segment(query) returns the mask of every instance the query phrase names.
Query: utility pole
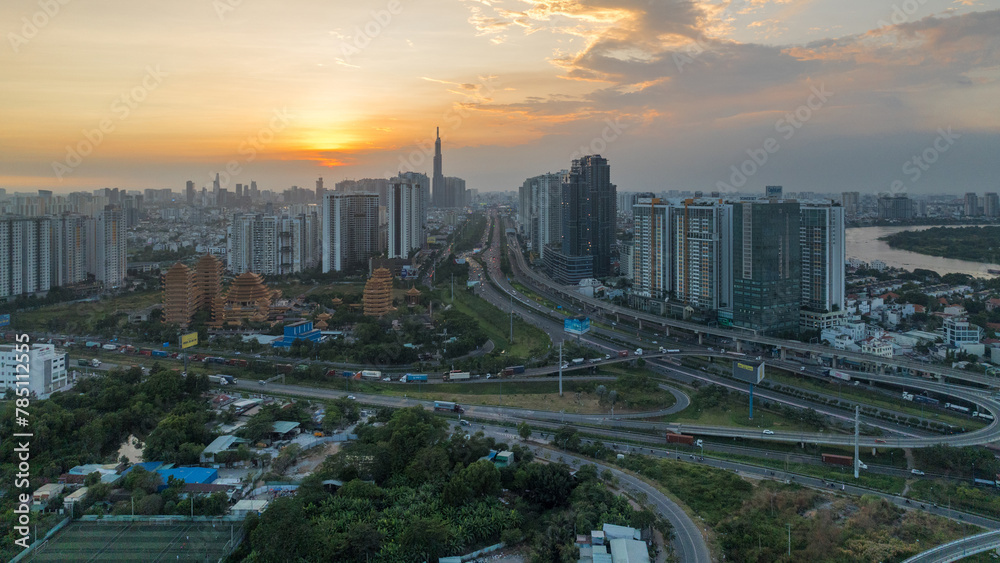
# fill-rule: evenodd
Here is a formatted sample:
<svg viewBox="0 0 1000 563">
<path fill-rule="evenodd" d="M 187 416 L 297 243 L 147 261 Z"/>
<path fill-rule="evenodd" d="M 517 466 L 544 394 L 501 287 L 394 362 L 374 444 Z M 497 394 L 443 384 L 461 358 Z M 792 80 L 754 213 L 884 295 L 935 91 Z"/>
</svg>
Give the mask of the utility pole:
<svg viewBox="0 0 1000 563">
<path fill-rule="evenodd" d="M 854 478 L 858 480 L 859 476 L 860 461 L 859 456 L 859 406 L 856 404 L 855 421 L 854 444 Z"/>
<path fill-rule="evenodd" d="M 513 297 L 511 294 L 510 299 L 510 337 L 509 339 L 512 345 L 514 341 L 513 336 L 513 311 L 514 313 L 513 304 Z"/>
<path fill-rule="evenodd" d="M 560 341 L 559 350 L 559 396 L 562 397 L 563 395 L 563 384 L 562 380 L 563 362 L 563 343 L 564 342 Z"/>
<path fill-rule="evenodd" d="M 452 303 L 454 300 L 454 274 L 452 274 L 451 279 L 451 297 Z"/>
<path fill-rule="evenodd" d="M 788 530 L 788 551 L 787 553 L 789 557 L 790 555 L 790 523 L 787 524 Z"/>
</svg>

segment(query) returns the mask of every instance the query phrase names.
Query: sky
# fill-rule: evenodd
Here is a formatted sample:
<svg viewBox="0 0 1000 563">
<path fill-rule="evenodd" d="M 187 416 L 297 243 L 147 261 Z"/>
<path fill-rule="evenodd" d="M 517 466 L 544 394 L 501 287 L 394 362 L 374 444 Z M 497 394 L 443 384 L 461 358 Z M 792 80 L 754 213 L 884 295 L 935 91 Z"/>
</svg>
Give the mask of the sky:
<svg viewBox="0 0 1000 563">
<path fill-rule="evenodd" d="M 445 175 L 465 178 L 468 187 L 482 192 L 514 190 L 528 177 L 568 168 L 575 157 L 596 153 L 608 158 L 618 191 L 715 190 L 757 193 L 775 183 L 790 192 L 953 193 L 1000 191 L 1000 0 L 350 0 L 192 0 L 154 1 L 6 0 L 0 8 L 0 172 L 0 187 L 8 191 L 171 188 L 180 192 L 188 179 L 207 187 L 218 171 L 226 187 L 255 180 L 261 189 L 311 188 L 320 176 L 328 187 L 343 179 L 391 176 L 406 169 L 431 173 L 435 129 L 440 126 Z"/>
</svg>

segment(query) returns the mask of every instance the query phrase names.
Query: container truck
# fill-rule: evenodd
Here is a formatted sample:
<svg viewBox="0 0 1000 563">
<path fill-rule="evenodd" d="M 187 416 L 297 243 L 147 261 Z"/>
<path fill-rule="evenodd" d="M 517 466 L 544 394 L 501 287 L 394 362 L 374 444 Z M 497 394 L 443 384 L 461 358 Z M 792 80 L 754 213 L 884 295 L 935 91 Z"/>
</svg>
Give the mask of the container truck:
<svg viewBox="0 0 1000 563">
<path fill-rule="evenodd" d="M 980 418 L 988 421 L 992 421 L 994 420 L 994 416 L 983 412 L 977 411 L 973 413 L 973 417 L 976 418 Z"/>
<path fill-rule="evenodd" d="M 848 456 L 822 453 L 822 462 L 827 463 L 838 465 L 853 467 L 854 460 L 853 456 Z"/>
<path fill-rule="evenodd" d="M 467 380 L 471 378 L 471 372 L 456 371 L 452 371 L 445 374 L 444 379 L 448 381 Z"/>
<path fill-rule="evenodd" d="M 110 351 L 115 351 L 119 348 L 116 345 L 112 344 L 106 344 L 102 346 L 102 349 Z"/>
<path fill-rule="evenodd" d="M 940 401 L 936 399 L 924 396 L 925 395 L 914 395 L 913 400 L 915 402 L 932 405 L 939 405 Z"/>
<path fill-rule="evenodd" d="M 428 378 L 427 374 L 406 374 L 399 380 L 404 383 L 413 382 L 427 382 Z"/>
<path fill-rule="evenodd" d="M 169 356 L 168 352 L 167 352 L 163 350 L 152 350 L 151 355 L 153 357 L 164 358 Z"/>
<path fill-rule="evenodd" d="M 101 346 L 99 342 L 93 341 L 89 341 L 84 345 L 88 348 L 97 348 Z"/>
<path fill-rule="evenodd" d="M 846 381 L 851 381 L 851 376 L 844 372 L 835 370 L 831 370 L 829 375 L 834 378 Z"/>
<path fill-rule="evenodd" d="M 525 373 L 525 368 L 522 364 L 517 366 L 512 366 L 505 368 L 502 372 L 502 376 L 509 376 L 521 374 Z"/>
<path fill-rule="evenodd" d="M 694 438 L 693 436 L 674 433 L 666 433 L 666 443 L 676 443 L 694 446 Z"/>
<path fill-rule="evenodd" d="M 77 364 L 79 366 L 84 367 L 88 367 L 91 365 L 89 361 L 85 359 L 78 359 Z"/>
<path fill-rule="evenodd" d="M 451 402 L 435 401 L 434 406 L 434 411 L 449 412 L 463 413 L 466 411 L 459 404 Z"/>
<path fill-rule="evenodd" d="M 382 372 L 374 370 L 364 370 L 360 372 L 362 379 L 367 380 L 377 381 L 382 379 Z"/>
<path fill-rule="evenodd" d="M 965 414 L 969 414 L 971 410 L 970 408 L 950 403 L 946 403 L 945 408 L 957 411 Z"/>
<path fill-rule="evenodd" d="M 275 367 L 276 371 L 280 373 L 286 373 L 284 374 L 292 373 L 294 367 L 290 364 L 276 364 Z"/>
<path fill-rule="evenodd" d="M 585 362 L 585 358 L 576 358 L 572 360 L 571 361 L 573 365 L 580 365 L 584 363 Z"/>
</svg>

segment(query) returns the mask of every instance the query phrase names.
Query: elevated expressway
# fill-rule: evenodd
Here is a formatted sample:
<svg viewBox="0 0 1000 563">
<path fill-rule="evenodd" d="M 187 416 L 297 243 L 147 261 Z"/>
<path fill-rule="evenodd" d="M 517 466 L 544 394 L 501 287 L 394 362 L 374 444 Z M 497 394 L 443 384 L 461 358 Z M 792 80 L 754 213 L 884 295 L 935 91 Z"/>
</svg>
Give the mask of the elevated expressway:
<svg viewBox="0 0 1000 563">
<path fill-rule="evenodd" d="M 752 342 L 780 349 L 784 360 L 785 351 L 790 350 L 851 361 L 872 367 L 877 370 L 893 367 L 904 368 L 912 373 L 932 375 L 940 379 L 947 378 L 964 381 L 991 388 L 1000 388 L 1000 379 L 956 369 L 902 358 L 883 358 L 854 352 L 835 350 L 826 346 L 805 343 L 760 335 L 756 331 L 734 327 L 716 327 L 674 319 L 619 306 L 580 294 L 575 289 L 560 285 L 533 270 L 526 264 L 516 235 L 507 234 L 509 254 L 513 257 L 512 266 L 538 290 L 578 304 L 588 311 L 600 311 L 603 315 L 614 318 L 615 322 L 630 321 L 640 326 L 656 327 L 668 334 L 670 327 L 690 332 L 699 336 L 710 335 L 734 340 L 739 350 L 740 342 Z"/>
</svg>

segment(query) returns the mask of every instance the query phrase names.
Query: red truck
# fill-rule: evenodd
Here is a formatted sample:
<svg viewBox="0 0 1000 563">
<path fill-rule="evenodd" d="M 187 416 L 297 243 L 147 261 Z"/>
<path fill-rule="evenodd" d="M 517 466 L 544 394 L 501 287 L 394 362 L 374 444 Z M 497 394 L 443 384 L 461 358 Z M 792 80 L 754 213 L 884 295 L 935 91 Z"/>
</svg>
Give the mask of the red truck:
<svg viewBox="0 0 1000 563">
<path fill-rule="evenodd" d="M 831 454 L 823 453 L 822 456 L 822 462 L 827 463 L 851 467 L 853 466 L 854 460 L 853 456 L 848 456 Z"/>
<path fill-rule="evenodd" d="M 666 435 L 666 443 L 677 443 L 692 446 L 694 445 L 694 438 L 693 436 L 674 433 L 669 433 L 669 431 Z"/>
<path fill-rule="evenodd" d="M 624 358 L 629 356 L 629 351 L 627 350 L 622 350 L 618 352 L 618 357 Z"/>
</svg>

